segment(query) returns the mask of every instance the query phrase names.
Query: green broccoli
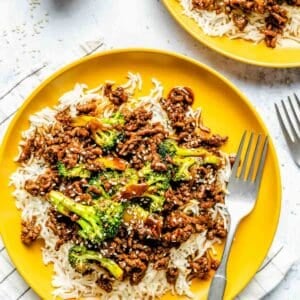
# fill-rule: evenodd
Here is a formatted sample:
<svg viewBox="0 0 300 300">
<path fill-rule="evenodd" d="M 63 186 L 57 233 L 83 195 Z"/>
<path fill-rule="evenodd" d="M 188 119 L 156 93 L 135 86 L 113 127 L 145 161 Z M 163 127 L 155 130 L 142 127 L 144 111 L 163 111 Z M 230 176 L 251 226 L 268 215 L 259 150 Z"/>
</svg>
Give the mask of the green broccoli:
<svg viewBox="0 0 300 300">
<path fill-rule="evenodd" d="M 140 177 L 145 179 L 145 183 L 147 183 L 150 189 L 154 189 L 153 188 L 161 190 L 167 190 L 169 187 L 170 178 L 170 174 L 167 170 L 167 172 L 157 172 L 152 169 L 150 163 L 146 163 L 146 164 L 143 168 L 139 170 L 139 175 Z"/>
<path fill-rule="evenodd" d="M 97 201 L 91 206 L 81 204 L 76 202 L 70 198 L 57 191 L 52 190 L 49 194 L 48 200 L 55 208 L 58 212 L 66 216 L 70 216 L 71 213 L 75 213 L 80 219 L 76 221 L 81 228 L 78 233 L 83 238 L 93 243 L 101 243 L 104 239 L 113 237 L 117 232 L 121 223 L 125 207 L 124 204 L 107 199 Z"/>
<path fill-rule="evenodd" d="M 105 238 L 113 238 L 118 232 L 120 226 L 123 220 L 123 216 L 126 205 L 120 202 L 118 202 L 106 199 L 104 200 L 100 200 L 98 204 L 98 205 L 100 212 L 100 217 L 105 234 Z"/>
<path fill-rule="evenodd" d="M 147 192 L 143 194 L 143 196 L 150 199 L 151 200 L 150 207 L 150 212 L 158 212 L 162 210 L 165 200 L 164 192 L 154 193 L 156 194 L 148 193 Z"/>
<path fill-rule="evenodd" d="M 86 249 L 86 247 L 82 246 L 74 246 L 69 249 L 68 260 L 71 266 L 78 272 L 83 274 L 87 272 L 91 271 L 95 269 L 95 265 L 99 265 L 104 268 L 108 270 L 110 274 L 120 281 L 123 277 L 123 270 L 119 266 L 119 265 L 112 260 L 105 257 L 98 252 L 91 250 Z"/>
<path fill-rule="evenodd" d="M 182 157 L 174 156 L 173 159 L 173 161 L 177 167 L 177 169 L 173 177 L 172 178 L 173 181 L 184 181 L 191 180 L 192 178 L 192 176 L 189 170 L 190 167 L 197 163 L 198 160 L 196 158 L 190 157 Z"/>
<path fill-rule="evenodd" d="M 131 168 L 127 168 L 122 174 L 123 178 L 123 185 L 120 189 L 120 192 L 119 197 L 122 199 L 130 199 L 134 198 L 139 197 L 147 190 L 148 186 L 147 184 L 143 183 L 139 183 L 139 178 L 138 173 L 135 169 Z"/>
<path fill-rule="evenodd" d="M 137 185 L 139 180 L 138 175 L 136 170 L 131 168 L 126 168 L 124 172 L 122 172 L 115 170 L 106 170 L 101 172 L 95 177 L 90 180 L 89 184 L 96 187 L 101 193 L 104 198 L 108 199 L 110 198 L 119 192 L 122 193 L 130 190 L 133 185 Z"/>
<path fill-rule="evenodd" d="M 89 186 L 93 186 L 102 194 L 100 194 L 103 198 L 108 199 L 110 199 L 111 198 L 109 194 L 109 193 L 106 192 L 102 184 L 100 178 L 99 180 L 99 176 L 94 176 L 96 177 L 92 177 L 89 181 Z"/>
<path fill-rule="evenodd" d="M 95 142 L 95 143 L 99 145 L 103 150 L 108 152 L 112 150 L 116 145 L 121 138 L 122 137 L 122 133 L 120 131 L 113 129 L 109 130 L 104 130 L 106 131 L 98 130 L 93 132 L 92 135 Z"/>
<path fill-rule="evenodd" d="M 121 112 L 117 111 L 117 112 L 111 115 L 110 117 L 106 118 L 102 118 L 101 121 L 102 123 L 113 126 L 119 125 L 123 125 L 125 124 L 125 120 L 124 116 Z"/>
<path fill-rule="evenodd" d="M 68 169 L 67 169 L 63 163 L 59 161 L 57 164 L 57 169 L 60 176 L 65 177 L 74 178 L 72 177 L 88 178 L 91 176 L 91 172 L 85 168 L 86 167 L 82 164 L 80 164 L 72 168 Z"/>
<path fill-rule="evenodd" d="M 164 195 L 166 190 L 170 187 L 170 180 L 171 180 L 169 171 L 165 172 L 157 172 L 152 169 L 150 163 L 147 163 L 139 172 L 140 177 L 144 178 L 145 182 L 148 186 L 147 190 L 142 196 L 151 199 L 150 210 L 151 212 L 155 212 L 161 210 L 164 203 L 165 199 Z"/>
<path fill-rule="evenodd" d="M 96 117 L 84 115 L 78 116 L 72 119 L 72 126 L 80 126 L 78 127 L 86 126 L 89 124 L 93 124 L 92 128 L 92 134 L 94 141 L 106 151 L 112 150 L 116 145 L 118 141 L 122 138 L 123 134 L 118 130 L 113 128 L 114 126 L 119 125 L 123 125 L 125 122 L 124 116 L 120 112 L 116 112 L 110 117 L 101 119 Z"/>
<path fill-rule="evenodd" d="M 181 156 L 211 156 L 212 154 L 204 148 L 200 147 L 201 148 L 192 148 L 194 149 L 180 147 L 175 140 L 169 139 L 165 139 L 159 146 L 159 154 L 163 157 L 167 157 L 165 156 L 170 155 L 172 158 L 174 155 Z"/>
</svg>

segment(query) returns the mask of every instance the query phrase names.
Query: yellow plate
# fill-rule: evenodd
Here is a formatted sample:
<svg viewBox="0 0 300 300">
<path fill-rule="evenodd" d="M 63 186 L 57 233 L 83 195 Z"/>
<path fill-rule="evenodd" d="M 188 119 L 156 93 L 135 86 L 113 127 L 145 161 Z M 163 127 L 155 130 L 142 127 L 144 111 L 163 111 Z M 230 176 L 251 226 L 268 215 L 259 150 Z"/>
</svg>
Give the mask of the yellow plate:
<svg viewBox="0 0 300 300">
<path fill-rule="evenodd" d="M 210 48 L 226 56 L 246 63 L 268 67 L 275 67 L 279 68 L 288 67 L 295 67 L 300 66 L 300 48 L 276 48 L 274 49 L 266 47 L 264 43 L 255 44 L 241 39 L 230 39 L 226 37 L 213 37 L 206 35 L 194 20 L 184 15 L 183 10 L 178 0 L 163 0 L 163 2 L 170 13 L 179 24 L 196 39 Z"/>
<path fill-rule="evenodd" d="M 88 84 L 91 89 L 108 78 L 122 83 L 128 71 L 141 73 L 143 81 L 143 90 L 146 94 L 151 87 L 151 78 L 155 77 L 163 83 L 166 92 L 172 87 L 179 85 L 192 87 L 196 98 L 195 106 L 202 106 L 204 121 L 215 132 L 225 135 L 229 135 L 229 141 L 224 150 L 231 152 L 236 151 L 241 135 L 246 129 L 267 134 L 267 130 L 257 113 L 240 91 L 221 75 L 196 61 L 180 55 L 156 50 L 133 49 L 129 50 L 118 50 L 105 52 L 81 59 L 61 69 L 40 85 L 27 99 L 12 121 L 2 144 L 0 152 L 0 163 L 1 167 L 0 180 L 1 201 L 0 206 L 1 233 L 9 254 L 18 270 L 31 287 L 44 299 L 51 299 L 51 282 L 52 266 L 45 267 L 42 262 L 40 248 L 41 244 L 36 244 L 29 248 L 24 246 L 20 240 L 20 213 L 15 207 L 14 199 L 12 195 L 13 188 L 8 186 L 10 175 L 17 169 L 17 164 L 13 161 L 17 154 L 22 131 L 29 127 L 28 117 L 46 106 L 55 105 L 59 96 L 73 88 L 75 83 L 79 82 Z M 254 275 L 265 257 L 269 248 L 276 230 L 280 210 L 281 186 L 277 159 L 274 148 L 271 142 L 259 199 L 254 212 L 240 226 L 232 251 L 228 268 L 228 285 L 226 291 L 226 299 L 231 299 L 241 291 Z M 197 299 L 206 299 L 209 281 L 193 284 L 193 289 L 197 295 Z M 163 299 L 176 299 L 168 295 Z"/>
</svg>

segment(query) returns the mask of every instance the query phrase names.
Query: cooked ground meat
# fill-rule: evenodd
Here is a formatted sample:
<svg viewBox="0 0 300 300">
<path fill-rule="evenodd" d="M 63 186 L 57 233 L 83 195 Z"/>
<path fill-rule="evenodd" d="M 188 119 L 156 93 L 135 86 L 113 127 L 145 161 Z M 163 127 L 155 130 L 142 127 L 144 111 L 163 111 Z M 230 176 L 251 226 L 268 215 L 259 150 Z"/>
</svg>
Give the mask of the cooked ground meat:
<svg viewBox="0 0 300 300">
<path fill-rule="evenodd" d="M 189 266 L 191 270 L 191 271 L 189 275 L 189 279 L 197 278 L 202 279 L 206 279 L 208 278 L 210 269 L 211 269 L 210 262 L 207 256 L 205 255 L 195 260 L 190 259 Z"/>
<path fill-rule="evenodd" d="M 105 291 L 109 293 L 112 291 L 112 279 L 108 276 L 104 276 L 106 275 L 101 274 L 99 279 L 97 281 L 98 286 L 104 290 Z"/>
<path fill-rule="evenodd" d="M 161 99 L 161 104 L 163 108 L 166 112 L 173 128 L 178 136 L 178 141 L 186 147 L 191 148 L 196 148 L 202 146 L 219 148 L 227 141 L 227 137 L 222 137 L 218 135 L 211 135 L 207 133 L 207 129 L 202 130 L 201 123 L 201 119 L 200 122 L 199 127 L 196 127 L 197 121 L 193 116 L 187 116 L 189 105 L 193 103 L 194 97 L 193 92 L 189 88 L 185 87 L 178 87 L 172 89 L 168 95 L 167 99 Z"/>
<path fill-rule="evenodd" d="M 236 13 L 232 14 L 232 19 L 237 28 L 241 31 L 243 31 L 246 26 L 248 23 L 248 19 L 246 15 L 242 14 L 234 14 Z"/>
<path fill-rule="evenodd" d="M 120 105 L 125 102 L 127 101 L 128 97 L 127 93 L 125 92 L 124 88 L 120 87 L 117 87 L 114 91 L 112 88 L 112 84 L 106 84 L 104 92 L 105 96 L 107 96 L 112 103 L 116 105 Z"/>
<path fill-rule="evenodd" d="M 147 111 L 142 108 L 138 108 L 131 113 L 125 114 L 126 123 L 124 127 L 125 130 L 124 135 L 124 141 L 120 142 L 117 147 L 117 154 L 124 158 L 131 163 L 134 168 L 139 169 L 144 166 L 145 163 L 151 161 L 153 168 L 158 171 L 166 171 L 167 168 L 157 153 L 158 145 L 166 138 L 168 134 L 160 123 L 150 123 L 149 121 L 152 117 L 152 113 Z"/>
<path fill-rule="evenodd" d="M 175 284 L 178 276 L 179 274 L 179 272 L 177 268 L 168 268 L 166 274 L 167 281 L 171 284 Z"/>
<path fill-rule="evenodd" d="M 300 6 L 300 0 L 266 0 L 262 1 L 244 0 L 225 0 L 223 6 L 220 2 L 213 0 L 192 0 L 192 6 L 194 10 L 200 10 L 215 11 L 219 13 L 223 12 L 229 15 L 236 27 L 241 31 L 243 31 L 247 25 L 250 17 L 252 13 L 263 15 L 268 15 L 265 19 L 265 28 L 262 32 L 265 36 L 265 42 L 268 47 L 275 48 L 278 37 L 282 34 L 284 28 L 291 19 L 287 15 L 287 10 L 280 5 L 285 4 L 292 6 Z"/>
<path fill-rule="evenodd" d="M 76 244 L 80 244 L 82 241 L 81 237 L 78 234 L 78 226 L 76 222 L 74 221 L 78 218 L 75 214 L 70 215 L 70 219 L 56 212 L 55 208 L 51 208 L 48 213 L 48 218 L 46 222 L 46 226 L 51 229 L 54 234 L 58 237 L 58 240 L 55 247 L 55 250 L 59 250 L 59 249 L 63 243 L 64 243 L 71 240 Z"/>
<path fill-rule="evenodd" d="M 40 225 L 36 225 L 36 220 L 38 219 L 34 216 L 31 220 L 27 221 L 23 220 L 21 224 L 22 228 L 21 231 L 21 240 L 24 244 L 28 246 L 32 244 L 39 236 L 41 230 L 41 226 Z"/>
<path fill-rule="evenodd" d="M 56 187 L 60 181 L 57 172 L 50 169 L 48 169 L 45 173 L 38 176 L 36 180 L 27 180 L 25 183 L 24 189 L 28 192 L 34 196 L 38 195 L 43 196 L 47 194 L 48 192 Z"/>
<path fill-rule="evenodd" d="M 77 110 L 79 113 L 80 114 L 85 114 L 94 115 L 97 109 L 97 105 L 96 101 L 92 101 L 86 104 L 77 105 Z"/>
</svg>

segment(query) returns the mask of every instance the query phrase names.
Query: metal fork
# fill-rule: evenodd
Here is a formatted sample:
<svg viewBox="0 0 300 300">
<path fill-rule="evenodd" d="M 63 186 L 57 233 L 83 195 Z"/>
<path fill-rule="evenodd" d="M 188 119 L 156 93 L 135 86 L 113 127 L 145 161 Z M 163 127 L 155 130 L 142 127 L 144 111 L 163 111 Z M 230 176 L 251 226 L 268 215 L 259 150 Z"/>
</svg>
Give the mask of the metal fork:
<svg viewBox="0 0 300 300">
<path fill-rule="evenodd" d="M 281 100 L 282 109 L 286 119 L 286 123 L 283 119 L 283 117 L 277 104 L 275 104 L 276 113 L 283 133 L 289 149 L 291 153 L 294 160 L 298 167 L 300 167 L 300 139 L 299 135 L 300 127 L 300 100 L 294 92 L 294 96 L 296 104 L 296 109 L 290 97 L 288 95 L 288 100 L 289 104 L 293 117 L 291 117 L 291 113 L 289 113 L 285 102 Z M 291 129 L 289 134 L 288 127 Z M 291 120 L 294 119 L 294 122 Z"/>
<path fill-rule="evenodd" d="M 235 235 L 236 231 L 241 220 L 249 214 L 250 214 L 254 207 L 257 199 L 263 172 L 266 157 L 268 148 L 268 137 L 264 138 L 263 147 L 261 147 L 261 135 L 257 135 L 254 151 L 251 146 L 254 139 L 254 134 L 251 133 L 245 152 L 244 159 L 241 160 L 243 150 L 247 134 L 247 131 L 243 135 L 240 143 L 227 188 L 229 193 L 225 197 L 225 202 L 229 216 L 228 233 L 225 245 L 220 264 L 212 280 L 209 291 L 208 300 L 222 300 L 224 295 L 227 279 L 227 264 L 231 248 Z M 250 160 L 251 153 L 253 158 Z M 240 160 L 242 163 L 240 167 Z"/>
</svg>

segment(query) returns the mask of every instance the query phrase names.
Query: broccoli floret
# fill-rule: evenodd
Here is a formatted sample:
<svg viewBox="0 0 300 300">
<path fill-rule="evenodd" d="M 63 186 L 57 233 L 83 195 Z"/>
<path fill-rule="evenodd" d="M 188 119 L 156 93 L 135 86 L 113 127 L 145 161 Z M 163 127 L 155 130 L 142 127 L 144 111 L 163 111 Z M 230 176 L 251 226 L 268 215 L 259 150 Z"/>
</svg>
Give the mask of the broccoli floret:
<svg viewBox="0 0 300 300">
<path fill-rule="evenodd" d="M 170 155 L 171 157 L 175 155 L 180 156 L 205 156 L 212 155 L 211 153 L 204 148 L 192 148 L 194 149 L 179 147 L 175 140 L 169 139 L 165 139 L 159 146 L 159 154 L 163 157 L 167 157 L 165 156 Z"/>
<path fill-rule="evenodd" d="M 150 210 L 152 212 L 160 211 L 162 209 L 165 199 L 164 195 L 166 190 L 169 188 L 170 184 L 170 172 L 157 172 L 153 170 L 152 169 L 150 163 L 147 163 L 139 172 L 140 177 L 144 178 L 145 182 L 148 186 L 148 187 L 147 191 L 141 196 L 151 199 Z"/>
<path fill-rule="evenodd" d="M 106 170 L 101 172 L 95 177 L 89 183 L 99 189 L 104 198 L 110 198 L 120 191 L 121 195 L 124 192 L 126 195 L 126 191 L 130 191 L 131 187 L 138 184 L 138 179 L 139 181 L 138 175 L 136 170 L 131 168 L 126 168 L 124 172 L 122 172 L 115 170 Z M 109 190 L 105 189 L 105 187 L 109 186 Z M 127 199 L 131 198 L 124 197 Z"/>
<path fill-rule="evenodd" d="M 138 172 L 135 169 L 131 168 L 126 168 L 126 170 L 122 173 L 124 178 L 126 182 L 126 185 L 137 184 L 139 180 Z"/>
<path fill-rule="evenodd" d="M 95 265 L 99 265 L 104 268 L 108 270 L 110 274 L 116 278 L 116 279 L 121 280 L 123 276 L 123 270 L 119 266 L 119 265 L 112 260 L 105 257 L 98 252 L 86 249 L 86 247 L 82 246 L 74 246 L 69 249 L 68 259 L 70 264 L 77 272 L 81 273 L 85 273 L 91 271 L 95 269 Z"/>
<path fill-rule="evenodd" d="M 91 178 L 89 181 L 89 185 L 92 186 L 93 186 L 97 188 L 97 190 L 101 192 L 101 196 L 106 199 L 110 199 L 110 195 L 106 192 L 99 178 L 99 176 L 98 176 Z"/>
<path fill-rule="evenodd" d="M 139 183 L 139 178 L 138 173 L 135 169 L 131 168 L 127 168 L 122 174 L 123 178 L 123 183 L 125 184 L 121 187 L 119 197 L 122 199 L 130 199 L 140 197 L 147 190 L 148 186 L 147 184 L 143 183 Z"/>
<path fill-rule="evenodd" d="M 119 111 L 113 114 L 108 118 L 102 118 L 101 121 L 105 124 L 113 126 L 119 125 L 123 125 L 125 124 L 125 120 L 124 115 L 120 112 Z"/>
<path fill-rule="evenodd" d="M 85 168 L 86 167 L 82 164 L 80 164 L 72 168 L 68 169 L 65 166 L 62 162 L 58 162 L 57 165 L 57 169 L 60 176 L 65 177 L 71 178 L 76 177 L 84 178 L 88 178 L 91 176 L 91 172 Z"/>
<path fill-rule="evenodd" d="M 113 128 L 113 126 L 120 125 L 124 124 L 125 122 L 124 116 L 119 112 L 117 112 L 110 117 L 101 119 L 91 116 L 83 115 L 73 118 L 72 123 L 73 126 L 80 126 L 78 127 L 86 126 L 89 124 L 93 124 L 92 128 L 92 135 L 95 142 L 105 151 L 109 151 L 113 149 L 116 145 L 118 141 L 122 138 L 123 134 L 119 131 Z"/>
<path fill-rule="evenodd" d="M 146 164 L 143 168 L 139 170 L 139 175 L 140 177 L 145 179 L 145 183 L 147 183 L 149 187 L 149 189 L 153 189 L 153 188 L 161 190 L 165 190 L 168 189 L 169 185 L 170 177 L 170 173 L 168 172 L 157 172 L 152 169 L 150 163 L 146 163 Z"/>
<path fill-rule="evenodd" d="M 175 156 L 174 158 L 173 156 L 173 162 L 177 165 L 177 169 L 173 177 L 172 178 L 173 181 L 185 181 L 190 180 L 192 179 L 192 175 L 190 173 L 189 168 L 195 164 L 197 163 L 197 159 L 192 157 L 183 157 L 185 158 Z"/>
<path fill-rule="evenodd" d="M 105 151 L 109 152 L 110 151 L 114 148 L 120 139 L 122 135 L 122 133 L 114 129 L 110 129 L 112 130 L 101 131 L 101 130 L 94 131 L 92 135 L 95 142 L 97 144 Z"/>
<path fill-rule="evenodd" d="M 93 243 L 101 243 L 104 239 L 109 238 L 116 234 L 123 217 L 123 213 L 125 208 L 124 204 L 107 199 L 97 201 L 91 206 L 81 204 L 57 191 L 52 190 L 49 194 L 49 201 L 55 208 L 58 212 L 66 216 L 70 216 L 71 213 L 75 213 L 80 219 L 76 221 L 81 228 L 78 233 L 83 238 Z"/>
<path fill-rule="evenodd" d="M 115 194 L 124 186 L 126 182 L 124 178 L 124 174 L 125 173 L 114 170 L 105 170 L 99 174 L 99 179 L 103 187 L 106 185 L 110 186 L 108 193 L 111 196 Z"/>
<path fill-rule="evenodd" d="M 150 194 L 152 193 L 144 193 L 144 195 L 143 196 L 150 199 L 151 200 L 150 207 L 150 211 L 153 212 L 157 212 L 161 211 L 165 201 L 164 193 Z"/>
<path fill-rule="evenodd" d="M 113 238 L 117 233 L 122 222 L 125 208 L 125 204 L 119 203 L 121 202 L 116 202 L 111 200 L 105 199 L 106 200 L 99 201 L 100 217 L 103 227 L 105 234 L 105 238 Z"/>
</svg>

